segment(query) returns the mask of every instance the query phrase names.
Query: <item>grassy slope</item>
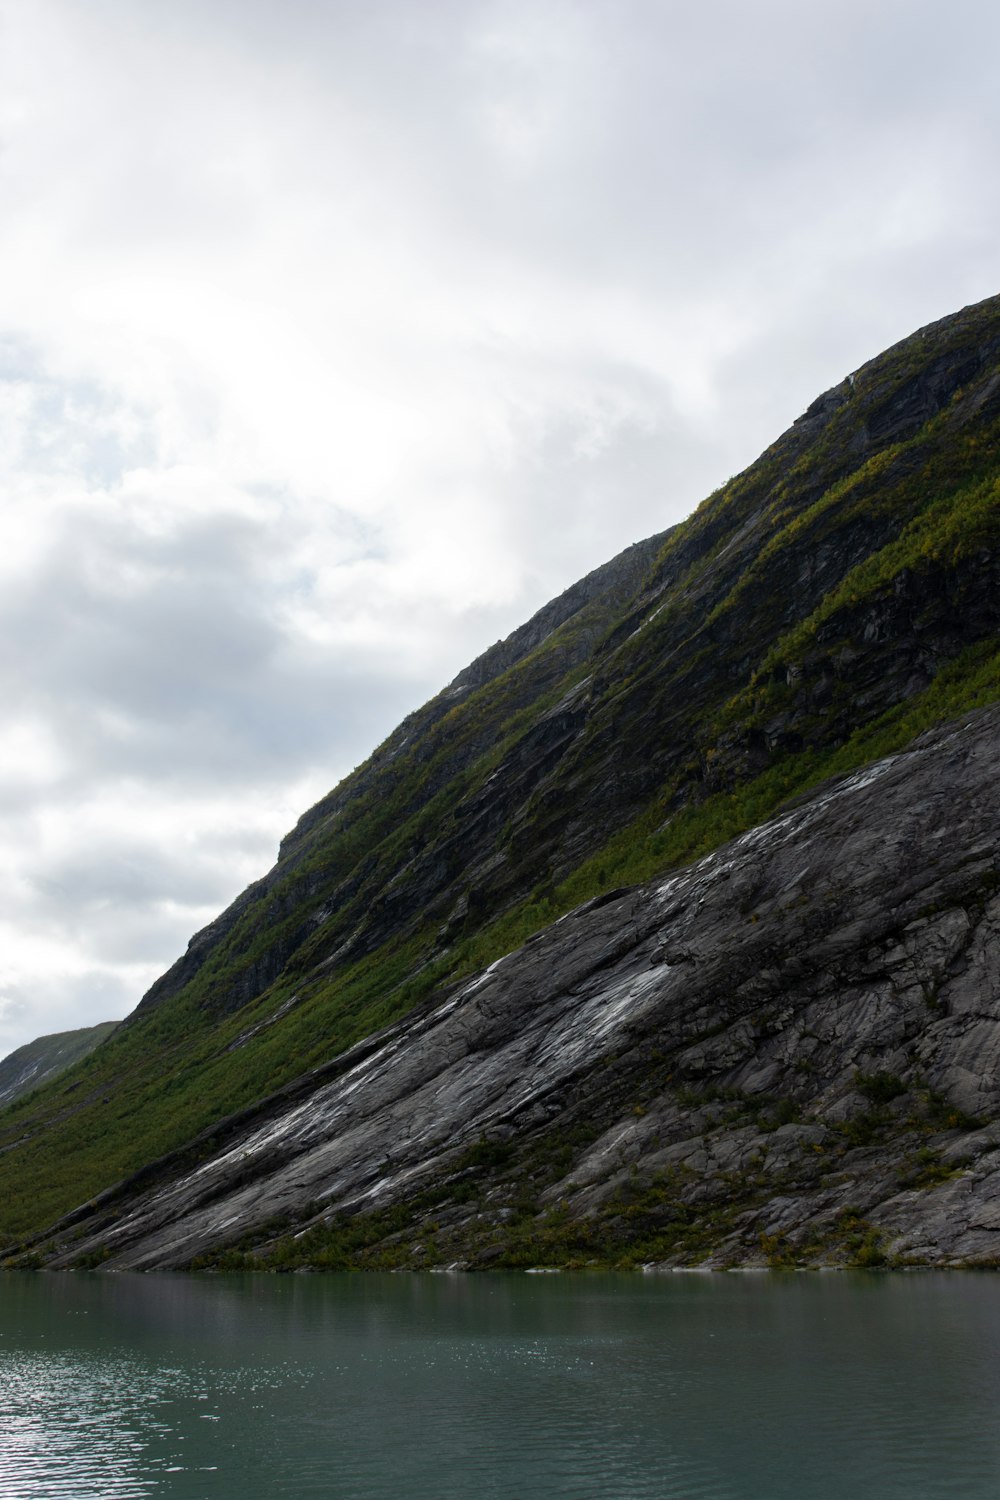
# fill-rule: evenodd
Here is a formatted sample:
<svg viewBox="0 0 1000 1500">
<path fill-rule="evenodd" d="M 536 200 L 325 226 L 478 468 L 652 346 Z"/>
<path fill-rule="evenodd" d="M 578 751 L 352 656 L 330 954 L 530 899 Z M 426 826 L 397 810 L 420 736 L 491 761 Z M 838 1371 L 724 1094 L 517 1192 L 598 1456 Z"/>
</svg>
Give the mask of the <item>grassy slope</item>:
<svg viewBox="0 0 1000 1500">
<path fill-rule="evenodd" d="M 181 993 L 140 1015 L 72 1070 L 0 1118 L 0 1176 L 0 1242 L 35 1230 L 95 1192 L 404 1012 L 435 987 L 484 965 L 575 904 L 604 888 L 643 879 L 695 856 L 767 816 L 788 796 L 906 743 L 925 727 L 1000 696 L 1000 660 L 995 633 L 967 643 L 937 667 L 928 685 L 889 707 L 858 705 L 848 687 L 833 735 L 830 708 L 798 704 L 789 679 L 808 681 L 816 659 L 856 645 L 872 613 L 907 577 L 919 588 L 960 590 L 970 568 L 1000 542 L 1000 420 L 964 409 L 962 393 L 902 438 L 862 452 L 851 441 L 861 419 L 901 389 L 941 350 L 1000 333 L 1000 309 L 993 302 L 966 314 L 960 327 L 916 337 L 865 368 L 828 418 L 788 434 L 670 535 L 649 579 L 648 598 L 624 624 L 605 604 L 568 621 L 525 659 L 435 720 L 411 750 L 394 758 L 303 841 L 291 866 L 237 924 Z M 441 952 L 439 911 L 414 917 L 406 930 L 333 966 L 324 963 L 422 851 L 442 846 L 460 827 L 456 804 L 476 793 L 576 680 L 595 672 L 592 713 L 556 788 L 528 799 L 517 826 L 494 834 L 515 869 L 530 870 L 531 838 L 559 834 L 574 785 L 599 784 L 610 752 L 640 760 L 651 722 L 673 751 L 630 798 L 628 818 L 609 816 L 593 841 L 554 875 L 546 864 L 486 923 L 469 922 Z M 789 612 L 788 566 L 834 547 L 842 560 L 831 583 L 800 618 Z M 290 949 L 277 977 L 260 995 L 230 1013 L 217 1000 L 284 938 Z M 794 725 L 759 766 L 731 754 L 732 742 L 778 718 Z M 311 914 L 329 908 L 330 920 L 315 925 Z"/>
</svg>

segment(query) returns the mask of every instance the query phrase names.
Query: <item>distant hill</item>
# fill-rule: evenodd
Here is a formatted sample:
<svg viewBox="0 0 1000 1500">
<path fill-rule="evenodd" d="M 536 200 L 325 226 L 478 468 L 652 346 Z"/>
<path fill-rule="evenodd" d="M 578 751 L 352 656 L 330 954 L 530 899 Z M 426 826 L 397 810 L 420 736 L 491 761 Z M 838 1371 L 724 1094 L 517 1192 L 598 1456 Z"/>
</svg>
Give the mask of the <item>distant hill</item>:
<svg viewBox="0 0 1000 1500">
<path fill-rule="evenodd" d="M 118 1022 L 106 1022 L 90 1027 L 40 1037 L 19 1048 L 0 1061 L 0 1106 L 6 1105 L 52 1079 L 91 1052 L 117 1028 Z"/>
<path fill-rule="evenodd" d="M 819 396 L 785 434 L 680 525 L 627 549 L 479 657 L 297 823 L 272 869 L 199 934 L 101 1049 L 0 1115 L 0 1237 L 10 1263 L 72 1266 L 558 1264 L 837 1262 L 1000 1263 L 1000 1168 L 992 1175 L 1000 1109 L 991 1081 L 1000 1046 L 997 793 L 1000 683 L 1000 297 L 923 328 Z"/>
</svg>

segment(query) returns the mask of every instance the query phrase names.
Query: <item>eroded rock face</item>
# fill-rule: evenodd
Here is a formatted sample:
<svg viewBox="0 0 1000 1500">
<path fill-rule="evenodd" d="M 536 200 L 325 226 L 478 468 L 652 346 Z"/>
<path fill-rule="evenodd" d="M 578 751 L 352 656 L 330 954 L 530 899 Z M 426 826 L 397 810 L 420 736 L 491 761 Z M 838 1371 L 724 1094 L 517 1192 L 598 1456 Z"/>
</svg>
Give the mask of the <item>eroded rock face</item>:
<svg viewBox="0 0 1000 1500">
<path fill-rule="evenodd" d="M 560 1222 L 578 1226 L 579 1258 L 636 1253 L 667 1263 L 904 1258 L 930 1264 L 985 1263 L 1000 1258 L 1000 714 L 994 708 L 929 734 L 909 750 L 831 786 L 667 880 L 607 895 L 580 908 L 478 977 L 213 1133 L 214 1150 L 203 1140 L 67 1219 L 34 1248 L 52 1266 L 102 1256 L 111 1269 L 181 1266 L 258 1231 L 260 1257 L 268 1256 L 268 1220 L 285 1215 L 297 1233 L 351 1215 L 404 1263 L 519 1264 Z M 390 1229 L 376 1216 L 389 1205 L 412 1205 Z"/>
</svg>

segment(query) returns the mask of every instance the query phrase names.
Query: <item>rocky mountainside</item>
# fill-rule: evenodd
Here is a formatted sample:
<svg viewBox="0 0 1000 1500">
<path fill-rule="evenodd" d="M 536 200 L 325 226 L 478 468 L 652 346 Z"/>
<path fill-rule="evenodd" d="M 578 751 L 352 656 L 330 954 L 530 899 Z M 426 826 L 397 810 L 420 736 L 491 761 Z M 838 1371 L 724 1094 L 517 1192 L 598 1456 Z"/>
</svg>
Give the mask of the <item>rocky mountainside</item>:
<svg viewBox="0 0 1000 1500">
<path fill-rule="evenodd" d="M 707 500 L 690 520 L 599 569 L 474 663 L 297 824 L 272 870 L 199 935 L 110 1040 L 56 1083 L 0 1115 L 0 1232 L 13 1260 L 142 1266 L 207 1263 L 334 1264 L 790 1257 L 990 1259 L 989 1225 L 968 1219 L 968 1234 L 919 1231 L 971 1181 L 988 1201 L 991 1095 L 963 1050 L 967 1031 L 987 1047 L 989 962 L 970 957 L 990 940 L 992 717 L 968 717 L 999 698 L 1000 298 L 923 329 L 826 392 L 757 462 Z M 934 1025 L 966 1012 L 985 1028 Z"/>
<path fill-rule="evenodd" d="M 533 1264 L 539 1259 L 649 1257 L 665 1263 L 822 1259 L 864 1246 L 869 1263 L 889 1258 L 967 1263 L 1000 1258 L 1000 840 L 1000 710 L 992 709 L 925 736 L 910 750 L 838 782 L 689 867 L 651 884 L 596 897 L 439 1003 L 421 1010 L 66 1220 L 36 1245 L 56 1267 L 95 1257 L 118 1269 L 207 1263 L 285 1266 L 348 1263 L 344 1241 L 363 1229 L 391 1264 Z M 244 1251 L 219 1255 L 220 1226 L 239 1225 Z"/>
<path fill-rule="evenodd" d="M 91 1052 L 115 1030 L 118 1022 L 106 1022 L 90 1027 L 40 1037 L 9 1054 L 0 1061 L 0 1107 L 39 1087 Z"/>
</svg>

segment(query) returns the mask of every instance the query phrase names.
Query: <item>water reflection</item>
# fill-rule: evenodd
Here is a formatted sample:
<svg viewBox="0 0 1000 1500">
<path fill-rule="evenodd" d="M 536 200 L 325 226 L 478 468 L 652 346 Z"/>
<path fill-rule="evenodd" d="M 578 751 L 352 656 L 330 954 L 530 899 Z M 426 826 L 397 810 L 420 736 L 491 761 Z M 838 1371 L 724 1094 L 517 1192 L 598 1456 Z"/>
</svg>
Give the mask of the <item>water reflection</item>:
<svg viewBox="0 0 1000 1500">
<path fill-rule="evenodd" d="M 5 1500 L 139 1500 L 253 1500 L 256 1495 L 384 1500 L 403 1492 L 417 1500 L 647 1500 L 856 1500 L 856 1496 L 993 1499 L 1000 1490 L 1000 1440 L 994 1420 L 1000 1388 L 1000 1280 L 988 1276 L 552 1277 L 363 1277 L 217 1278 L 0 1275 L 0 1496 Z"/>
</svg>

